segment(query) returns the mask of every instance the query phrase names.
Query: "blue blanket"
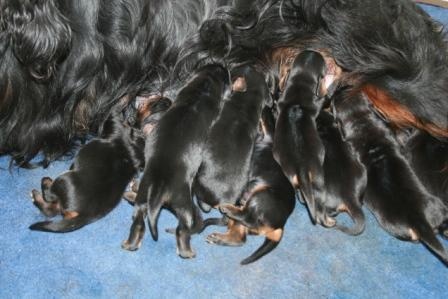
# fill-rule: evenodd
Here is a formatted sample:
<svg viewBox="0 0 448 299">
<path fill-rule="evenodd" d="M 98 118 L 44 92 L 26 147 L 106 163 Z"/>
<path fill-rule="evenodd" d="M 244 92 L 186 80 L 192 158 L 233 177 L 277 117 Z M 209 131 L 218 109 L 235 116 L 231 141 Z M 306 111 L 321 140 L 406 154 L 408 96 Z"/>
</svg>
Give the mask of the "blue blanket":
<svg viewBox="0 0 448 299">
<path fill-rule="evenodd" d="M 28 230 L 29 225 L 44 218 L 31 202 L 29 194 L 32 188 L 39 188 L 41 176 L 55 177 L 69 167 L 70 161 L 52 163 L 48 169 L 22 170 L 7 171 L 9 158 L 3 156 L 0 160 L 0 214 L 0 298 L 234 298 L 442 298 L 448 296 L 448 269 L 422 245 L 398 241 L 381 229 L 372 215 L 368 213 L 366 230 L 360 237 L 350 237 L 339 232 L 311 225 L 305 206 L 298 204 L 285 229 L 285 236 L 277 249 L 256 263 L 240 267 L 239 262 L 255 250 L 264 240 L 260 237 L 249 237 L 246 245 L 237 248 L 223 247 L 207 244 L 204 238 L 210 233 L 223 228 L 210 227 L 202 234 L 193 237 L 192 244 L 197 252 L 197 258 L 190 260 L 182 260 L 176 256 L 174 236 L 162 232 L 164 228 L 176 226 L 176 219 L 166 211 L 162 213 L 159 224 L 160 234 L 159 241 L 155 242 L 147 235 L 140 250 L 136 252 L 128 252 L 121 249 L 120 244 L 127 237 L 131 223 L 132 207 L 124 201 L 108 216 L 76 232 L 65 234 L 38 233 Z M 424 6 L 437 19 L 448 25 L 448 10 Z"/>
</svg>

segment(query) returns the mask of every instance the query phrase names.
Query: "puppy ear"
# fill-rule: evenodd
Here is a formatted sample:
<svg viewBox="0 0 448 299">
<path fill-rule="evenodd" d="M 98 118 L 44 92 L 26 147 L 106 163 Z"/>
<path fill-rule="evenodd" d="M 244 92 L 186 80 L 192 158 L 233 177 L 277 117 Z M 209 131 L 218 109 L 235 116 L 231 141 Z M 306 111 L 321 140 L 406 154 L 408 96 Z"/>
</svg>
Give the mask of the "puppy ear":
<svg viewBox="0 0 448 299">
<path fill-rule="evenodd" d="M 6 5 L 4 14 L 6 19 L 3 26 L 7 28 L 7 30 L 11 37 L 14 54 L 19 61 L 28 68 L 30 75 L 37 80 L 45 80 L 51 77 L 56 67 L 57 62 L 66 55 L 69 49 L 71 40 L 71 30 L 67 21 L 57 8 L 54 0 L 44 0 L 42 1 L 9 1 Z"/>
</svg>

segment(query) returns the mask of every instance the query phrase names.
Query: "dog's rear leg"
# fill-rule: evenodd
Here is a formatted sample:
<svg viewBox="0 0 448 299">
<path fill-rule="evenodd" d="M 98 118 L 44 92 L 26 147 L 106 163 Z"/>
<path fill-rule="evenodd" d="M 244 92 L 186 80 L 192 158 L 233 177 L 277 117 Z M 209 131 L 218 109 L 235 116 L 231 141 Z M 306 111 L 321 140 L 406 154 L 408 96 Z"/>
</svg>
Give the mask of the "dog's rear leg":
<svg viewBox="0 0 448 299">
<path fill-rule="evenodd" d="M 206 240 L 208 243 L 226 246 L 242 246 L 245 242 L 248 229 L 240 223 L 232 219 L 229 219 L 228 224 L 228 231 L 225 233 L 213 233 L 208 236 Z"/>
<path fill-rule="evenodd" d="M 147 204 L 142 204 L 135 207 L 135 213 L 133 217 L 133 221 L 128 239 L 122 243 L 122 248 L 126 250 L 133 251 L 137 250 L 140 248 L 142 240 L 144 236 L 145 230 L 145 220 L 147 212 Z"/>
<path fill-rule="evenodd" d="M 49 217 L 53 217 L 61 213 L 61 207 L 60 202 L 56 200 L 55 196 L 50 196 L 50 188 L 53 182 L 51 178 L 47 177 L 43 177 L 41 181 L 41 187 L 42 193 L 34 189 L 32 190 L 31 195 L 34 204 L 45 216 Z"/>
<path fill-rule="evenodd" d="M 202 217 L 198 208 L 190 197 L 188 200 L 188 204 L 186 206 L 184 200 L 188 198 L 189 192 L 182 195 L 180 195 L 184 198 L 180 201 L 178 200 L 174 200 L 175 203 L 179 203 L 183 202 L 181 206 L 173 206 L 173 211 L 181 211 L 180 213 L 176 213 L 179 221 L 176 231 L 177 253 L 180 257 L 185 258 L 193 258 L 197 255 L 192 248 L 190 243 L 191 235 L 200 231 L 203 225 Z"/>
<path fill-rule="evenodd" d="M 46 216 L 49 217 L 53 217 L 61 213 L 61 207 L 59 203 L 60 202 L 49 202 L 45 201 L 41 193 L 33 188 L 31 195 L 33 204 Z"/>
</svg>

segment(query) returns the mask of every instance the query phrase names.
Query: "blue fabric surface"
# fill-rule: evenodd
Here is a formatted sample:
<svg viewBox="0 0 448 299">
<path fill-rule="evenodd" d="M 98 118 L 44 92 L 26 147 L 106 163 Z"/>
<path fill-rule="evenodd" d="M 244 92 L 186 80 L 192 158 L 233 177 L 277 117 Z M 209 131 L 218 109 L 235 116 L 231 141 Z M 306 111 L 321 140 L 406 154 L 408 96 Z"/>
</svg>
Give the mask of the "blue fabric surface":
<svg viewBox="0 0 448 299">
<path fill-rule="evenodd" d="M 312 225 L 304 206 L 298 204 L 285 229 L 285 236 L 277 249 L 259 261 L 248 266 L 240 266 L 239 262 L 255 250 L 264 240 L 260 237 L 249 237 L 246 245 L 238 248 L 221 247 L 205 243 L 206 235 L 221 228 L 210 227 L 203 234 L 194 236 L 191 242 L 198 254 L 194 260 L 182 260 L 176 256 L 174 236 L 162 232 L 164 228 L 176 226 L 176 219 L 165 210 L 159 222 L 160 234 L 158 242 L 153 242 L 147 233 L 140 251 L 130 253 L 121 249 L 120 244 L 127 236 L 131 222 L 132 207 L 123 201 L 109 216 L 76 232 L 65 234 L 38 233 L 28 230 L 29 225 L 44 218 L 31 202 L 29 194 L 32 188 L 39 188 L 41 176 L 55 177 L 69 167 L 69 161 L 55 162 L 47 169 L 7 171 L 9 158 L 3 156 L 0 160 L 0 214 L 0 298 L 211 298 L 445 298 L 448 293 L 448 269 L 440 262 L 422 245 L 399 241 L 390 236 L 379 227 L 372 215 L 368 213 L 366 230 L 360 237 L 350 237 L 339 232 Z M 425 6 L 429 13 L 448 25 L 448 10 Z"/>
</svg>

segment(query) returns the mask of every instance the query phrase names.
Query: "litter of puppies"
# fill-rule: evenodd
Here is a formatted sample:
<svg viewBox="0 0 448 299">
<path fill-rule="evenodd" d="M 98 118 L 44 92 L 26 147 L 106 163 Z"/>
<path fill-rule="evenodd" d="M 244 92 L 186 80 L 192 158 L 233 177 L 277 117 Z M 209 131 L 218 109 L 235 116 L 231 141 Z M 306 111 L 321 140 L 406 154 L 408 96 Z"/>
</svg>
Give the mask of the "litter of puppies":
<svg viewBox="0 0 448 299">
<path fill-rule="evenodd" d="M 285 234 L 284 227 L 299 200 L 308 209 L 311 223 L 355 236 L 363 233 L 365 226 L 365 209 L 370 210 L 384 230 L 398 239 L 422 243 L 448 267 L 448 253 L 438 235 L 448 239 L 448 53 L 442 30 L 412 1 L 365 0 L 361 1 L 217 1 L 207 6 L 200 0 L 189 0 L 176 5 L 167 0 L 159 8 L 160 26 L 171 11 L 189 11 L 178 18 L 165 36 L 151 28 L 150 19 L 142 18 L 134 33 L 140 46 L 148 42 L 149 56 L 117 46 L 120 38 L 107 30 L 107 9 L 99 20 L 105 57 L 97 61 L 95 75 L 80 66 L 77 74 L 71 73 L 72 53 L 69 48 L 92 42 L 89 37 L 94 26 L 79 35 L 78 40 L 68 41 L 77 33 L 65 20 L 82 8 L 56 4 L 49 0 L 42 6 L 21 1 L 22 9 L 3 3 L 2 28 L 15 37 L 11 45 L 0 37 L 4 50 L 2 61 L 9 62 L 0 70 L 6 79 L 0 83 L 0 153 L 11 155 L 17 165 L 24 167 L 45 166 L 65 151 L 75 137 L 86 131 L 96 131 L 99 135 L 82 147 L 75 157 L 72 167 L 55 179 L 42 177 L 41 192 L 32 190 L 33 203 L 49 218 L 61 213 L 64 219 L 58 222 L 45 221 L 31 225 L 30 229 L 51 232 L 70 232 L 109 214 L 124 196 L 134 207 L 129 235 L 121 245 L 124 250 L 135 251 L 141 248 L 147 222 L 153 241 L 158 239 L 158 217 L 163 210 L 169 210 L 178 220 L 177 228 L 166 230 L 175 235 L 177 254 L 183 258 L 194 258 L 197 254 L 190 244 L 191 237 L 210 225 L 228 226 L 226 233 L 212 233 L 206 237 L 207 242 L 217 245 L 242 246 L 249 234 L 264 236 L 265 242 L 240 264 L 252 263 L 276 248 Z M 24 37 L 13 30 L 12 17 L 36 10 L 65 25 L 49 32 L 56 36 L 41 36 L 57 43 L 49 56 L 34 55 L 35 61 L 27 60 Z M 347 213 L 354 223 L 350 226 L 342 225 L 337 218 L 340 213 Z M 123 0 L 137 5 L 140 14 L 145 12 L 147 0 Z M 23 100 L 33 92 L 43 105 L 32 105 Z M 29 161 L 41 149 L 46 159 L 34 165 Z M 210 209 L 219 209 L 222 218 L 205 218 Z M 54 110 L 43 94 L 53 101 L 57 95 L 62 99 Z M 144 63 L 134 73 L 128 66 L 140 59 Z M 25 78 L 32 78 L 27 90 L 18 93 Z M 190 18 L 188 14 L 204 13 L 205 19 Z M 157 51 L 156 42 L 165 43 L 166 48 Z M 190 22 L 191 27 L 181 29 L 181 22 Z M 372 16 L 370 11 L 378 11 L 379 17 Z M 25 134 L 25 126 L 33 129 Z M 192 38 L 180 36 L 181 31 Z"/>
</svg>

